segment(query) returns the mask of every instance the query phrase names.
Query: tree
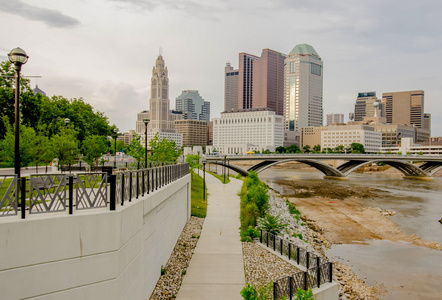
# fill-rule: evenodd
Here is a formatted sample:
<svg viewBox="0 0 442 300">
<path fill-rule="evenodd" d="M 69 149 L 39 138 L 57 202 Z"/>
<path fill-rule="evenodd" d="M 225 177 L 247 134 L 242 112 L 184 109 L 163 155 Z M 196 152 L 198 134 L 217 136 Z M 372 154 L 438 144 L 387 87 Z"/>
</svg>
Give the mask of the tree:
<svg viewBox="0 0 442 300">
<path fill-rule="evenodd" d="M 77 140 L 74 135 L 66 134 L 68 135 L 55 134 L 50 140 L 55 159 L 58 158 L 60 165 L 72 164 L 74 160 L 78 157 L 79 151 L 77 144 Z"/>
<path fill-rule="evenodd" d="M 38 166 L 40 162 L 45 162 L 52 161 L 54 157 L 53 154 L 52 149 L 52 145 L 51 145 L 49 140 L 46 136 L 38 135 L 37 135 L 35 140 L 34 149 L 34 156 L 36 165 L 36 169 L 38 170 Z"/>
<path fill-rule="evenodd" d="M 313 152 L 316 153 L 320 153 L 321 151 L 321 145 L 318 144 L 313 147 Z"/>
<path fill-rule="evenodd" d="M 20 166 L 25 167 L 29 165 L 34 159 L 35 131 L 31 128 L 29 128 L 23 125 L 19 125 L 19 144 Z M 12 126 L 9 122 L 7 116 L 3 116 L 3 123 L 6 130 L 5 137 L 0 144 L 0 151 L 1 159 L 5 162 L 8 167 L 13 167 L 15 163 L 15 134 Z"/>
<path fill-rule="evenodd" d="M 286 152 L 289 153 L 300 153 L 301 151 L 298 145 L 294 144 L 286 148 Z"/>
<path fill-rule="evenodd" d="M 363 145 L 359 143 L 352 143 L 351 146 L 351 153 L 365 153 L 365 149 Z"/>
<path fill-rule="evenodd" d="M 201 165 L 199 163 L 200 156 L 196 154 L 197 155 L 191 154 L 190 154 L 186 156 L 186 162 L 189 163 L 189 166 L 192 172 L 195 168 L 197 168 L 201 167 Z"/>
<path fill-rule="evenodd" d="M 181 154 L 181 149 L 177 146 L 175 141 L 164 138 L 161 141 L 157 132 L 154 137 L 149 142 L 149 146 L 152 152 L 150 156 L 150 161 L 161 162 L 176 162 L 178 158 Z"/>
<path fill-rule="evenodd" d="M 286 147 L 280 146 L 276 148 L 275 151 L 277 153 L 285 153 L 286 149 L 284 148 Z"/>
<path fill-rule="evenodd" d="M 91 167 L 95 164 L 96 169 L 98 167 L 99 159 L 106 150 L 106 140 L 103 136 L 93 135 L 92 136 L 86 137 L 82 144 L 82 151 L 84 155 L 84 159 Z"/>
<path fill-rule="evenodd" d="M 303 152 L 306 153 L 310 153 L 311 151 L 311 146 L 309 145 L 305 145 L 303 148 Z"/>
<path fill-rule="evenodd" d="M 334 152 L 337 153 L 342 153 L 346 152 L 343 150 L 345 149 L 343 145 L 338 145 L 340 146 L 335 147 Z"/>
<path fill-rule="evenodd" d="M 145 156 L 145 149 L 141 143 L 138 136 L 135 136 L 132 140 L 128 148 L 127 154 L 131 156 L 136 159 L 137 162 L 140 162 Z"/>
</svg>

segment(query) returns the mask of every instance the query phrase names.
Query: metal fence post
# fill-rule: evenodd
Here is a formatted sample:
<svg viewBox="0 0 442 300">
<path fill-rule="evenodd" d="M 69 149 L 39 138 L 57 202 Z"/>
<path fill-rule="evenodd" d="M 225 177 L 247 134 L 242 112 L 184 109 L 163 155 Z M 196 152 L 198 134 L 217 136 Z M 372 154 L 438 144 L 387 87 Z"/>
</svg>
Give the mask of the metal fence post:
<svg viewBox="0 0 442 300">
<path fill-rule="evenodd" d="M 297 263 L 299 266 L 300 260 L 300 248 L 298 247 L 296 248 L 297 256 Z"/>
<path fill-rule="evenodd" d="M 124 203 L 124 199 L 125 185 L 125 175 L 126 174 L 122 173 L 121 180 L 122 180 L 121 191 L 121 204 L 123 207 Z"/>
<path fill-rule="evenodd" d="M 261 228 L 260 233 L 260 243 L 262 243 L 263 234 L 263 230 Z"/>
<path fill-rule="evenodd" d="M 19 191 L 20 189 L 20 184 L 21 182 L 21 203 L 20 201 L 21 209 L 21 219 L 25 219 L 26 201 L 26 177 L 20 178 L 17 177 L 17 184 L 18 186 L 17 191 Z M 16 195 L 17 202 L 18 204 L 19 196 L 19 195 Z"/>
<path fill-rule="evenodd" d="M 156 188 L 154 189 L 158 190 L 158 182 L 159 184 L 158 178 L 159 180 L 158 175 L 159 171 L 159 167 L 156 167 L 156 173 L 155 171 L 156 175 L 156 182 L 155 186 Z"/>
<path fill-rule="evenodd" d="M 144 197 L 145 189 L 145 172 L 146 171 L 142 170 L 142 197 Z"/>
<path fill-rule="evenodd" d="M 132 196 L 132 172 L 129 172 L 129 202 L 131 202 Z"/>
<path fill-rule="evenodd" d="M 275 281 L 273 284 L 273 299 L 277 299 L 277 284 Z"/>
<path fill-rule="evenodd" d="M 292 300 L 293 292 L 293 276 L 290 276 L 289 279 L 289 299 Z"/>
<path fill-rule="evenodd" d="M 307 250 L 306 253 L 306 266 L 307 270 L 309 267 L 310 259 L 310 255 L 308 254 L 310 254 Z"/>
<path fill-rule="evenodd" d="M 276 235 L 272 234 L 273 236 L 273 249 L 275 252 L 276 248 Z"/>
<path fill-rule="evenodd" d="M 283 240 L 281 237 L 280 242 L 280 254 L 283 255 Z"/>
<path fill-rule="evenodd" d="M 316 257 L 317 273 L 317 287 L 320 288 L 321 275 L 320 268 L 320 257 L 318 256 Z"/>
<path fill-rule="evenodd" d="M 333 263 L 331 262 L 329 262 L 329 278 L 330 282 L 332 282 L 333 272 Z"/>
<path fill-rule="evenodd" d="M 68 178 L 69 192 L 69 214 L 73 214 L 73 176 L 69 176 Z"/>
<path fill-rule="evenodd" d="M 151 193 L 150 192 L 150 169 L 145 170 L 147 171 L 147 194 Z"/>
<path fill-rule="evenodd" d="M 308 291 L 308 272 L 303 272 L 304 276 L 304 290 L 307 291 Z"/>
<path fill-rule="evenodd" d="M 288 246 L 288 258 L 290 261 L 291 257 L 291 244 L 289 241 Z"/>
<path fill-rule="evenodd" d="M 137 169 L 136 174 L 136 199 L 138 199 L 139 193 L 139 173 Z"/>
<path fill-rule="evenodd" d="M 110 190 L 110 210 L 113 211 L 116 209 L 116 175 L 111 175 L 109 176 Z"/>
<path fill-rule="evenodd" d="M 269 247 L 269 232 L 267 232 L 267 237 L 266 246 Z"/>
</svg>

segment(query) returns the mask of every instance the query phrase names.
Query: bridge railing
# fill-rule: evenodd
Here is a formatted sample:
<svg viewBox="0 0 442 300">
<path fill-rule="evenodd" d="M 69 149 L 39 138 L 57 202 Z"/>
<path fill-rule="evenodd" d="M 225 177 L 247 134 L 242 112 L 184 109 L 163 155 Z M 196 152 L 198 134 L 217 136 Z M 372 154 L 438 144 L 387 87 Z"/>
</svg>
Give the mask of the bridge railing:
<svg viewBox="0 0 442 300">
<path fill-rule="evenodd" d="M 0 175 L 0 217 L 16 215 L 20 212 L 23 219 L 28 214 L 63 212 L 68 210 L 70 215 L 75 210 L 80 210 L 107 207 L 111 210 L 115 210 L 117 205 L 124 205 L 124 201 L 131 201 L 154 191 L 184 176 L 189 173 L 189 164 L 180 164 L 159 166 L 146 169 L 117 172 L 111 175 L 105 172 L 60 174 L 36 174 L 18 179 L 16 175 Z"/>
<path fill-rule="evenodd" d="M 333 278 L 332 274 L 333 264 L 322 257 L 314 253 L 308 251 L 304 248 L 299 247 L 277 235 L 275 235 L 264 230 L 261 230 L 259 242 L 263 244 L 300 265 L 305 267 L 307 271 L 301 271 L 292 275 L 274 281 L 273 288 L 273 294 L 275 300 L 284 297 L 291 300 L 296 294 L 298 288 L 306 290 L 318 287 L 327 282 L 332 282 Z"/>
</svg>

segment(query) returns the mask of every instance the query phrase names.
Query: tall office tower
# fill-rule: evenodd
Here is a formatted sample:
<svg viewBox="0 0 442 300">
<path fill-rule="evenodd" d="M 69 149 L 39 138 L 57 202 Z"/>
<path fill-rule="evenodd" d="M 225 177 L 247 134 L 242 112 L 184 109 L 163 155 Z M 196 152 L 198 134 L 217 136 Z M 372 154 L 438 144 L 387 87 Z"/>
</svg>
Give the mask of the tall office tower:
<svg viewBox="0 0 442 300">
<path fill-rule="evenodd" d="M 150 132 L 174 132 L 174 125 L 172 121 L 170 121 L 169 114 L 169 108 L 170 102 L 168 96 L 169 90 L 169 86 L 168 71 L 164 61 L 162 55 L 159 55 L 154 66 L 152 71 L 151 86 L 151 95 L 149 103 L 150 111 L 150 120 L 148 130 Z"/>
<path fill-rule="evenodd" d="M 251 109 L 253 106 L 253 62 L 259 58 L 259 57 L 245 53 L 240 53 L 239 56 L 238 82 L 238 109 Z"/>
<path fill-rule="evenodd" d="M 176 98 L 176 110 L 182 112 L 183 116 L 183 119 L 190 120 L 197 120 L 209 122 L 210 120 L 210 102 L 204 100 L 199 94 L 198 90 L 184 90 L 181 95 Z"/>
<path fill-rule="evenodd" d="M 382 98 L 385 105 L 385 111 L 387 123 L 398 124 L 403 124 L 413 126 L 420 128 L 424 128 L 424 91 L 420 90 L 416 90 L 414 91 L 407 91 L 399 92 L 383 93 Z"/>
<path fill-rule="evenodd" d="M 283 115 L 284 85 L 284 61 L 287 56 L 276 51 L 268 49 L 263 49 L 261 56 L 259 59 L 253 61 L 252 99 L 252 108 L 269 108 L 274 110 L 277 115 Z"/>
<path fill-rule="evenodd" d="M 146 118 L 150 118 L 150 114 L 149 111 L 145 110 L 137 114 L 136 127 L 136 133 L 140 135 L 145 133 L 145 125 L 143 120 Z"/>
<path fill-rule="evenodd" d="M 355 107 L 354 115 L 355 117 L 354 121 L 363 121 L 363 117 L 374 117 L 376 112 L 376 117 L 385 117 L 385 110 L 384 105 L 381 100 L 376 97 L 376 92 L 365 92 L 363 93 L 358 93 L 358 96 L 356 100 Z M 374 106 L 375 101 L 376 102 L 380 103 L 376 110 Z"/>
<path fill-rule="evenodd" d="M 224 103 L 224 111 L 227 112 L 238 109 L 238 90 L 239 70 L 231 67 L 230 63 L 227 63 L 225 69 L 225 80 Z"/>
<path fill-rule="evenodd" d="M 299 44 L 294 47 L 285 60 L 284 75 L 284 122 L 285 130 L 284 145 L 299 144 L 299 133 L 301 127 L 305 127 L 314 126 L 312 127 L 322 126 L 323 120 L 323 62 L 313 47 L 307 44 Z"/>
<path fill-rule="evenodd" d="M 344 123 L 344 114 L 340 113 L 329 113 L 331 114 L 327 114 L 326 119 L 326 125 L 328 126 L 334 123 L 340 124 Z"/>
</svg>

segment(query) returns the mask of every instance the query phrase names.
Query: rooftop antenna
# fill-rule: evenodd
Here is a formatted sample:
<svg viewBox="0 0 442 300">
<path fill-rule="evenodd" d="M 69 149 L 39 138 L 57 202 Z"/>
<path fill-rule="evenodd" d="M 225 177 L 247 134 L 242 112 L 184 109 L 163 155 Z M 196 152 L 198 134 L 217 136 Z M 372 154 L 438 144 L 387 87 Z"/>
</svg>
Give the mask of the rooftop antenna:
<svg viewBox="0 0 442 300">
<path fill-rule="evenodd" d="M 159 55 L 162 56 L 163 52 L 163 51 L 162 47 L 159 47 Z"/>
</svg>

